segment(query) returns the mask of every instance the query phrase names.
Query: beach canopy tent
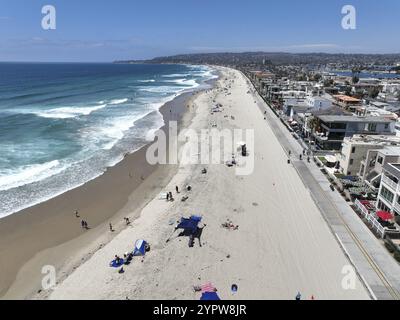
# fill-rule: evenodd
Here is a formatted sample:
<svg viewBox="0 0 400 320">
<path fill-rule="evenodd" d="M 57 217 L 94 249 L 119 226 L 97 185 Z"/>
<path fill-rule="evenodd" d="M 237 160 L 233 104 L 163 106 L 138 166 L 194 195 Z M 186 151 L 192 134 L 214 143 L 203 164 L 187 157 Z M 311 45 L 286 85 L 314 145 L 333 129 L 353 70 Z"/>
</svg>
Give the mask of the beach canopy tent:
<svg viewBox="0 0 400 320">
<path fill-rule="evenodd" d="M 377 214 L 377 216 L 381 219 L 385 221 L 388 221 L 393 219 L 393 215 L 389 212 L 383 211 L 378 211 Z"/>
<path fill-rule="evenodd" d="M 217 294 L 216 292 L 206 292 L 201 294 L 203 295 L 201 296 L 200 300 L 209 301 L 216 301 L 221 300 Z"/>
<path fill-rule="evenodd" d="M 176 229 L 182 229 L 190 231 L 191 233 L 195 233 L 197 231 L 198 225 L 200 222 L 202 218 L 203 217 L 197 216 L 191 216 L 189 219 L 185 218 L 181 218 L 181 220 Z"/>
<path fill-rule="evenodd" d="M 145 240 L 139 239 L 141 240 L 137 240 L 135 244 L 135 248 L 133 252 L 133 255 L 136 256 L 144 256 L 146 252 L 146 250 L 147 242 Z"/>
</svg>

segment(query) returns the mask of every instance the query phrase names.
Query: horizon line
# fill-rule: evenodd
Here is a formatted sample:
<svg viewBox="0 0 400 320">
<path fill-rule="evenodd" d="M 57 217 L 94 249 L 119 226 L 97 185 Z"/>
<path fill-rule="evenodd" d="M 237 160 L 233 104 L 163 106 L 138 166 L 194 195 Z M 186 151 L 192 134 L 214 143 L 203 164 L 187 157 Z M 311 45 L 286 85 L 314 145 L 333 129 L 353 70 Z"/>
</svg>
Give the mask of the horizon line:
<svg viewBox="0 0 400 320">
<path fill-rule="evenodd" d="M 122 61 L 149 61 L 161 58 L 166 58 L 179 56 L 217 54 L 235 54 L 254 53 L 277 54 L 305 55 L 314 55 L 318 54 L 333 55 L 368 55 L 372 56 L 393 55 L 399 55 L 400 57 L 400 52 L 380 53 L 349 53 L 339 52 L 335 53 L 321 52 L 299 52 L 277 51 L 265 51 L 259 50 L 253 51 L 242 51 L 238 52 L 232 51 L 209 52 L 187 53 L 179 53 L 170 55 L 156 56 L 150 58 L 134 59 L 136 58 L 119 59 L 115 59 L 107 61 L 55 61 L 33 60 L 0 60 L 0 63 L 112 63 Z"/>
</svg>

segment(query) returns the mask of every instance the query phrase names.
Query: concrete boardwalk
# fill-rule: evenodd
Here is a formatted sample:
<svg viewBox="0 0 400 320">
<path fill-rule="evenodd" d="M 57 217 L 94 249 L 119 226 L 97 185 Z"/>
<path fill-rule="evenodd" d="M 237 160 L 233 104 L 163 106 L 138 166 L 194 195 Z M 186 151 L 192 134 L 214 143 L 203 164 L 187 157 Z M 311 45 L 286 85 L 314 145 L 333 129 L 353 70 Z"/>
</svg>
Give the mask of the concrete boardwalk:
<svg viewBox="0 0 400 320">
<path fill-rule="evenodd" d="M 300 161 L 298 156 L 303 153 L 303 149 L 299 142 L 295 140 L 287 129 L 269 107 L 262 98 L 258 96 L 256 101 L 258 106 L 265 114 L 267 122 L 272 129 L 277 138 L 286 152 L 291 151 L 292 163 L 314 200 L 335 236 L 369 291 L 373 299 L 383 300 L 400 299 L 400 266 L 387 251 L 380 242 L 372 233 L 337 191 L 332 192 L 329 182 L 314 162 Z"/>
</svg>

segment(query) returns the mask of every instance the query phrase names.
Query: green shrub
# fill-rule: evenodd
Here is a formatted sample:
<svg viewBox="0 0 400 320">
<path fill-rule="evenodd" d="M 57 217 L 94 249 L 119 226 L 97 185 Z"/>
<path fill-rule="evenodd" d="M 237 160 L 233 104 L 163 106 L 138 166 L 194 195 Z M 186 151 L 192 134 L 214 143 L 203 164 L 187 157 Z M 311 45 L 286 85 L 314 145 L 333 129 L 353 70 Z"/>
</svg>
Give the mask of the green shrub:
<svg viewBox="0 0 400 320">
<path fill-rule="evenodd" d="M 390 243 L 386 242 L 385 241 L 385 246 L 387 250 L 391 253 L 394 253 L 395 250 L 394 250 L 392 245 Z"/>
<path fill-rule="evenodd" d="M 396 251 L 394 254 L 394 259 L 395 257 L 396 261 L 400 262 L 400 252 Z"/>
</svg>

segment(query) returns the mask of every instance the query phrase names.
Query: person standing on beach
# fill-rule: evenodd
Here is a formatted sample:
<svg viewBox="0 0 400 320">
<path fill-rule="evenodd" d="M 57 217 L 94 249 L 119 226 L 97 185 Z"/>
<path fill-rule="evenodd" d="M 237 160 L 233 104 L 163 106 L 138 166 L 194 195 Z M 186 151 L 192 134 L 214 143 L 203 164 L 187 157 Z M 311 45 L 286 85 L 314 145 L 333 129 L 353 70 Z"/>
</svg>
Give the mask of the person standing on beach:
<svg viewBox="0 0 400 320">
<path fill-rule="evenodd" d="M 112 224 L 110 222 L 109 224 L 109 228 L 112 233 L 114 231 L 113 228 Z"/>
<path fill-rule="evenodd" d="M 176 186 L 176 193 L 179 193 L 179 188 L 180 187 Z"/>
<path fill-rule="evenodd" d="M 76 218 L 79 218 L 79 215 L 78 210 L 75 210 L 75 214 Z"/>
<path fill-rule="evenodd" d="M 84 228 L 85 228 L 85 221 L 83 220 L 81 220 L 81 227 Z"/>
</svg>

